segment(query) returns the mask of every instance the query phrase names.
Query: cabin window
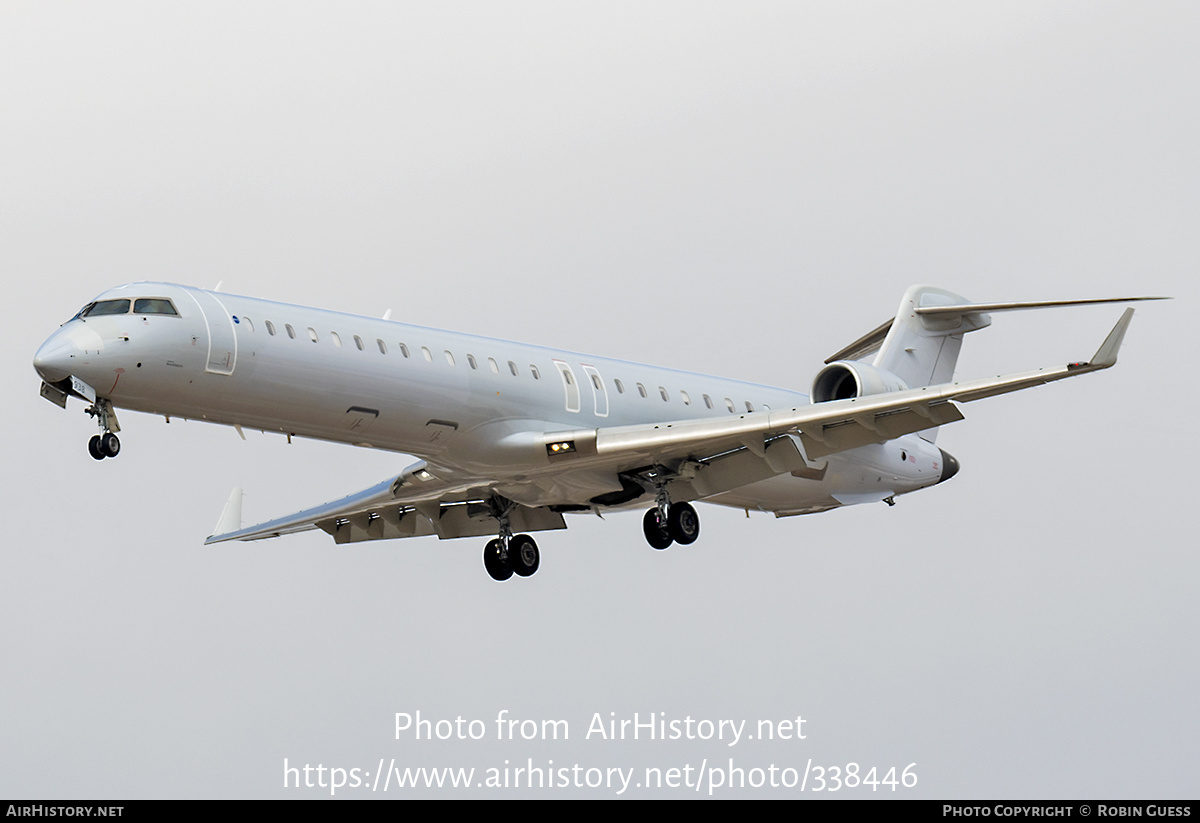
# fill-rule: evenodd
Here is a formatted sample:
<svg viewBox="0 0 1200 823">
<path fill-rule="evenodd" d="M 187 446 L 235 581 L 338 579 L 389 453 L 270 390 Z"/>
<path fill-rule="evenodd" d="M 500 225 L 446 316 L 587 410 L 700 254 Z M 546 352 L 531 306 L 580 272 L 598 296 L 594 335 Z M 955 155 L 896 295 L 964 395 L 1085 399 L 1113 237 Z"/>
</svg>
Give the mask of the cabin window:
<svg viewBox="0 0 1200 823">
<path fill-rule="evenodd" d="M 335 332 L 330 331 L 330 337 L 335 347 L 341 347 L 342 343 L 339 335 Z"/>
<path fill-rule="evenodd" d="M 424 359 L 431 364 L 433 360 L 431 352 L 429 348 L 422 346 L 421 349 Z"/>
<path fill-rule="evenodd" d="M 295 339 L 296 336 L 294 328 L 289 324 L 285 324 L 285 329 L 290 339 Z"/>
<path fill-rule="evenodd" d="M 377 339 L 377 346 L 381 354 L 387 355 L 387 346 L 385 342 L 381 339 Z"/>
<path fill-rule="evenodd" d="M 604 389 L 598 374 L 592 372 L 591 376 L 591 380 L 595 389 L 599 391 Z"/>
<path fill-rule="evenodd" d="M 618 393 L 624 393 L 624 389 L 622 381 L 619 379 L 614 379 L 614 383 Z"/>
<path fill-rule="evenodd" d="M 540 379 L 540 373 L 536 365 L 530 363 L 530 370 L 533 377 L 536 380 Z"/>
<path fill-rule="evenodd" d="M 134 301 L 134 313 L 139 314 L 152 314 L 178 316 L 178 314 L 170 300 L 161 298 L 141 298 Z"/>
<path fill-rule="evenodd" d="M 274 325 L 270 320 L 265 321 L 265 325 L 270 336 L 276 335 L 276 330 Z"/>
<path fill-rule="evenodd" d="M 318 343 L 318 335 L 316 331 L 313 327 L 308 327 L 309 336 L 313 343 Z"/>
<path fill-rule="evenodd" d="M 734 404 L 731 398 L 726 397 L 725 400 L 727 408 L 730 413 L 735 413 L 736 411 Z"/>
<path fill-rule="evenodd" d="M 406 359 L 410 357 L 410 353 L 408 347 L 402 342 L 398 343 L 398 347 L 402 355 Z"/>
<path fill-rule="evenodd" d="M 473 370 L 477 370 L 477 362 L 472 354 L 468 353 L 467 356 L 467 360 L 469 367 Z"/>
<path fill-rule="evenodd" d="M 251 319 L 246 317 L 242 317 L 241 320 L 245 323 L 248 328 L 250 332 L 254 332 L 254 327 L 253 323 Z"/>
<path fill-rule="evenodd" d="M 660 396 L 664 402 L 669 402 L 669 395 L 665 387 L 660 386 L 659 388 Z"/>
<path fill-rule="evenodd" d="M 748 413 L 753 413 L 754 409 L 753 404 L 749 401 L 745 401 L 745 408 Z"/>
<path fill-rule="evenodd" d="M 638 382 L 636 385 L 639 393 L 642 398 L 647 398 L 647 391 L 642 383 Z"/>
<path fill-rule="evenodd" d="M 687 391 L 681 389 L 680 394 L 684 404 L 686 405 L 690 405 L 690 397 Z"/>
<path fill-rule="evenodd" d="M 453 355 L 450 350 L 445 350 L 444 353 L 448 365 L 453 366 L 455 365 L 455 360 Z"/>
<path fill-rule="evenodd" d="M 359 335 L 354 335 L 353 338 L 357 348 L 361 351 L 365 351 L 365 345 L 362 339 Z"/>
<path fill-rule="evenodd" d="M 514 361 L 508 361 L 508 366 L 510 371 L 513 376 L 518 376 L 518 369 Z"/>
<path fill-rule="evenodd" d="M 711 398 L 708 394 L 703 394 L 703 399 L 707 408 L 709 409 L 713 409 L 713 403 Z"/>
<path fill-rule="evenodd" d="M 489 356 L 488 361 L 491 370 L 494 374 L 498 374 L 499 370 L 498 365 L 494 358 L 490 357 Z"/>
</svg>

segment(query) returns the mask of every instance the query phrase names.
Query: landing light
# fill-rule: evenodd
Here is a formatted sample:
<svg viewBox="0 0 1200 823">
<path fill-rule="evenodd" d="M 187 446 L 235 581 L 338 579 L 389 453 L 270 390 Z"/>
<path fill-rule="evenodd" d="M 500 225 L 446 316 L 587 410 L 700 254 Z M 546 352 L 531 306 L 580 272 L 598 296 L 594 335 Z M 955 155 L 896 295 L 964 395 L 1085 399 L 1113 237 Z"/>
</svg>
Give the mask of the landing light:
<svg viewBox="0 0 1200 823">
<path fill-rule="evenodd" d="M 552 456 L 572 453 L 576 451 L 575 445 L 574 441 L 561 441 L 559 442 L 549 443 L 546 447 L 548 454 Z"/>
</svg>

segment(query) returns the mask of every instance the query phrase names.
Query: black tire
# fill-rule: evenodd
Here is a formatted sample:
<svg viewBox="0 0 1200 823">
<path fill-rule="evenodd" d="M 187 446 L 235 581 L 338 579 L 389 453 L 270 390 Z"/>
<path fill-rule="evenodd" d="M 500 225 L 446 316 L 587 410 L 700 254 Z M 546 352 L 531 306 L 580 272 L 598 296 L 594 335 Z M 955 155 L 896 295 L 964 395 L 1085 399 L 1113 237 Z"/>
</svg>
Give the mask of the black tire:
<svg viewBox="0 0 1200 823">
<path fill-rule="evenodd" d="M 645 537 L 650 546 L 657 550 L 663 550 L 669 547 L 674 540 L 669 531 L 667 525 L 660 516 L 659 509 L 655 507 L 647 511 L 643 519 L 643 529 Z"/>
<path fill-rule="evenodd" d="M 503 581 L 508 579 L 514 574 L 506 559 L 502 559 L 499 539 L 494 539 L 486 544 L 483 557 L 485 569 L 492 578 L 498 581 Z"/>
<path fill-rule="evenodd" d="M 100 438 L 101 444 L 101 449 L 106 457 L 115 457 L 119 454 L 121 447 L 119 439 L 114 433 L 107 432 Z"/>
<path fill-rule="evenodd" d="M 675 538 L 675 542 L 682 546 L 688 546 L 696 542 L 696 538 L 700 536 L 700 517 L 690 503 L 672 503 L 671 508 L 667 510 L 667 527 L 671 533 L 671 537 Z"/>
<path fill-rule="evenodd" d="M 534 574 L 540 566 L 540 552 L 536 543 L 529 535 L 522 534 L 512 537 L 509 544 L 509 564 L 513 572 L 519 576 L 528 577 Z"/>
<path fill-rule="evenodd" d="M 95 460 L 102 460 L 107 456 L 104 452 L 100 435 L 94 435 L 89 439 L 88 448 L 89 453 Z"/>
</svg>

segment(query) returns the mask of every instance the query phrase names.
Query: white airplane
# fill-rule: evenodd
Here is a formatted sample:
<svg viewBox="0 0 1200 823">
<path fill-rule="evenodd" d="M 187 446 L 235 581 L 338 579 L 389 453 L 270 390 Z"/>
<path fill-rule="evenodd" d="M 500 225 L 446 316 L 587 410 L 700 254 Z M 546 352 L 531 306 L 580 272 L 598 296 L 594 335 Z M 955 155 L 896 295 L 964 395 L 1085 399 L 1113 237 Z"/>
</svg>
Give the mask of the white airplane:
<svg viewBox="0 0 1200 823">
<path fill-rule="evenodd" d="M 991 312 L 1154 298 L 977 304 L 938 288 L 914 285 L 904 295 L 896 316 L 831 357 L 813 380 L 811 395 L 732 380 L 164 283 L 136 283 L 105 291 L 49 337 L 33 359 L 44 397 L 65 408 L 70 395 L 86 401 L 101 430 L 88 442 L 92 458 L 116 457 L 120 449 L 116 408 L 190 419 L 395 451 L 421 458 L 403 472 L 357 494 L 258 525 L 241 527 L 241 490 L 235 488 L 208 543 L 269 538 L 319 527 L 341 543 L 437 534 L 440 539 L 496 534 L 485 546 L 484 568 L 496 580 L 532 575 L 540 565 L 540 549 L 527 532 L 566 528 L 564 514 L 646 507 L 644 537 L 656 550 L 696 541 L 701 526 L 691 500 L 771 512 L 779 517 L 820 512 L 852 504 L 883 501 L 946 481 L 958 472 L 959 462 L 934 444 L 938 426 L 964 418 L 958 404 L 1112 367 L 1133 314 L 1128 307 L 1090 361 L 968 382 L 952 381 L 963 334 L 989 326 Z"/>
</svg>

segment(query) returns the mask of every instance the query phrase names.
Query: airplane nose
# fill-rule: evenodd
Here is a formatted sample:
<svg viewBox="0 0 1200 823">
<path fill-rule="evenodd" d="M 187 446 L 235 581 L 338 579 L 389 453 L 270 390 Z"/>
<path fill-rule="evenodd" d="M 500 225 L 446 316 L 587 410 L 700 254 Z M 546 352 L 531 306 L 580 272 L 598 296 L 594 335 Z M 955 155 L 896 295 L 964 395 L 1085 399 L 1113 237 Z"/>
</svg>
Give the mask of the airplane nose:
<svg viewBox="0 0 1200 823">
<path fill-rule="evenodd" d="M 61 328 L 48 338 L 36 352 L 33 361 L 33 366 L 40 376 L 48 383 L 55 383 L 77 373 L 79 366 L 78 357 L 84 353 L 97 354 L 103 349 L 103 342 L 99 334 L 88 328 L 71 323 Z"/>
<path fill-rule="evenodd" d="M 48 383 L 54 383 L 64 379 L 71 374 L 71 360 L 76 348 L 72 340 L 56 333 L 45 341 L 35 354 L 33 365 L 38 374 Z"/>
<path fill-rule="evenodd" d="M 944 482 L 950 479 L 956 475 L 960 468 L 960 464 L 958 460 L 947 452 L 939 448 L 942 459 L 942 471 L 938 483 Z"/>
</svg>

